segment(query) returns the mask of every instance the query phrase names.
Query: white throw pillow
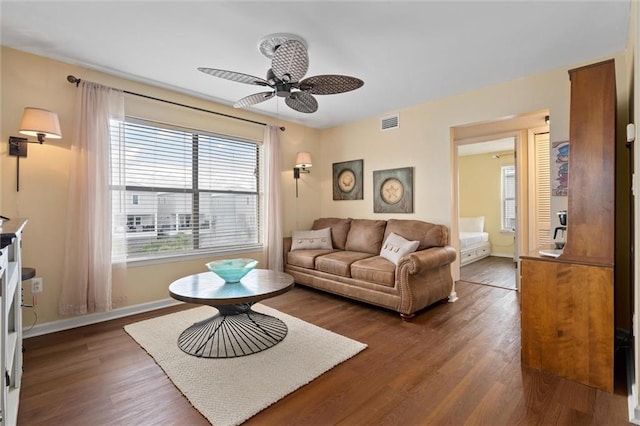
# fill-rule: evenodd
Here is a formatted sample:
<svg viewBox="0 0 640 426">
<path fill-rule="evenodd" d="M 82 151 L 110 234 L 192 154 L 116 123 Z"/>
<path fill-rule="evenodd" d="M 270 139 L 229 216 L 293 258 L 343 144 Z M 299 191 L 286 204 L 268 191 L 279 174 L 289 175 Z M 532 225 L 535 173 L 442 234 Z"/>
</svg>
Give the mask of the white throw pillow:
<svg viewBox="0 0 640 426">
<path fill-rule="evenodd" d="M 411 241 L 407 240 L 401 236 L 392 232 L 383 244 L 380 255 L 397 265 L 398 265 L 399 259 L 406 254 L 411 253 L 416 251 L 419 245 L 419 241 Z"/>
<path fill-rule="evenodd" d="M 292 245 L 291 250 L 312 249 L 332 249 L 331 228 L 329 227 L 320 230 L 298 231 L 292 231 Z"/>
<path fill-rule="evenodd" d="M 484 226 L 485 216 L 479 216 L 477 217 L 461 217 L 459 221 L 459 225 L 460 231 L 467 232 L 484 232 Z"/>
</svg>

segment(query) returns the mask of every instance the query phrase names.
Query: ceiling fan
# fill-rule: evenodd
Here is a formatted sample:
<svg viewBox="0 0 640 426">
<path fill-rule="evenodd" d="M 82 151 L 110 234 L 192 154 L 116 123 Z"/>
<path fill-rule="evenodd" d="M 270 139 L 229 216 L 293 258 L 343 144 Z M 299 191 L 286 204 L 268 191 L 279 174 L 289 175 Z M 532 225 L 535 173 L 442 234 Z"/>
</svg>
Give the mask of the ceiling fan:
<svg viewBox="0 0 640 426">
<path fill-rule="evenodd" d="M 253 94 L 240 99 L 233 106 L 237 108 L 245 108 L 267 100 L 276 96 L 285 98 L 285 102 L 290 108 L 303 113 L 312 113 L 318 110 L 318 103 L 313 95 L 324 95 L 344 93 L 360 88 L 365 82 L 357 78 L 343 75 L 332 74 L 312 76 L 301 80 L 308 71 L 309 61 L 306 44 L 300 37 L 290 34 L 272 34 L 262 39 L 259 44 L 259 49 L 263 55 L 272 60 L 271 68 L 267 71 L 265 79 L 242 73 L 214 68 L 199 67 L 198 70 L 207 74 L 232 81 L 271 88 L 272 90 Z"/>
</svg>

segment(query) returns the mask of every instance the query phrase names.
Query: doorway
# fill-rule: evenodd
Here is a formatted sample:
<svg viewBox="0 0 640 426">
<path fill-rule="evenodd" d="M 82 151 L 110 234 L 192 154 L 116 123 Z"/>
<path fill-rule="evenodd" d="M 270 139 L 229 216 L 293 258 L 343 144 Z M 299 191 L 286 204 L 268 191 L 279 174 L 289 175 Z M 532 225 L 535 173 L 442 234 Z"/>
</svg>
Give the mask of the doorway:
<svg viewBox="0 0 640 426">
<path fill-rule="evenodd" d="M 517 205 L 516 200 L 516 134 L 483 141 L 465 140 L 458 141 L 458 194 L 460 261 L 460 280 L 515 290 L 517 281 L 516 218 Z"/>
<path fill-rule="evenodd" d="M 475 262 L 465 265 L 460 268 L 460 280 L 480 284 L 503 288 L 511 290 L 516 290 L 516 275 L 518 272 L 516 262 L 509 258 L 497 256 L 489 256 Z"/>
<path fill-rule="evenodd" d="M 459 150 L 474 149 L 463 147 L 476 145 L 480 146 L 504 139 L 511 139 L 511 149 L 485 151 L 493 161 L 497 161 L 508 157 L 508 153 L 512 153 L 511 159 L 515 172 L 515 199 L 507 200 L 502 193 L 495 202 L 501 210 L 499 236 L 510 238 L 511 252 L 506 250 L 504 239 L 497 240 L 496 247 L 489 247 L 489 254 L 498 254 L 499 259 L 493 259 L 482 254 L 482 260 L 477 260 L 475 268 L 465 268 L 465 281 L 480 282 L 494 279 L 497 283 L 508 281 L 504 273 L 498 278 L 486 278 L 490 272 L 498 272 L 506 265 L 512 265 L 511 275 L 516 284 L 498 284 L 519 290 L 519 256 L 537 248 L 538 238 L 536 233 L 538 221 L 535 198 L 537 194 L 537 180 L 535 176 L 536 166 L 534 160 L 538 154 L 533 148 L 534 144 L 533 140 L 535 133 L 548 132 L 548 124 L 544 121 L 549 111 L 543 110 L 527 114 L 460 126 L 452 128 L 451 150 L 452 168 L 452 198 L 453 204 L 451 222 L 451 243 L 458 251 L 458 257 L 452 268 L 453 276 L 456 281 L 461 279 L 461 267 L 469 265 L 466 261 L 463 266 L 460 236 L 461 228 L 461 207 L 465 209 L 460 186 L 461 170 L 459 166 L 463 163 Z M 512 231 L 505 224 L 504 210 L 507 202 L 512 202 L 515 210 L 515 226 Z M 473 272 L 474 269 L 480 269 L 484 262 L 496 261 L 491 265 L 486 265 L 485 273 Z M 503 173 L 494 184 L 501 185 L 500 180 L 506 178 Z M 470 280 L 468 271 L 476 277 Z"/>
</svg>

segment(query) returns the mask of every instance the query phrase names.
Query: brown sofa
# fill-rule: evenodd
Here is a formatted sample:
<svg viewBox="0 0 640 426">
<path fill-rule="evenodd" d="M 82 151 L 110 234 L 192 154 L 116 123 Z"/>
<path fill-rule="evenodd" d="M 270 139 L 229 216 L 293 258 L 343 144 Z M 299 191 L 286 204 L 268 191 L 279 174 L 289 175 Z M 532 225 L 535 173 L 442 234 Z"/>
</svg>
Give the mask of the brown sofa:
<svg viewBox="0 0 640 426">
<path fill-rule="evenodd" d="M 312 230 L 321 230 L 330 228 L 331 248 L 293 249 L 296 245 L 289 236 L 284 241 L 284 271 L 294 277 L 296 283 L 311 287 L 397 311 L 406 322 L 414 317 L 416 312 L 438 301 L 445 300 L 452 293 L 453 281 L 449 265 L 456 259 L 456 250 L 448 244 L 448 227 L 415 220 L 383 220 L 331 218 L 321 218 L 314 221 Z M 419 241 L 417 250 L 400 257 L 397 265 L 380 255 L 382 246 L 392 232 L 407 240 Z"/>
</svg>

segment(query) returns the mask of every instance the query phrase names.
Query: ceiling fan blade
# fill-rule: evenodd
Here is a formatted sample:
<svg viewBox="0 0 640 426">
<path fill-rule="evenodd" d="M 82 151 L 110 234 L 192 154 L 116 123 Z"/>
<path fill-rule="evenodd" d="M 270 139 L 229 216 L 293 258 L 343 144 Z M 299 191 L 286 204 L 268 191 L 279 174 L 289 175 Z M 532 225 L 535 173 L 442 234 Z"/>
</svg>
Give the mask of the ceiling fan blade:
<svg viewBox="0 0 640 426">
<path fill-rule="evenodd" d="M 261 78 L 254 76 L 242 73 L 232 71 L 210 68 L 203 67 L 199 67 L 198 70 L 206 74 L 225 79 L 233 81 L 242 83 L 263 86 L 267 86 L 271 87 L 271 84 L 267 81 Z"/>
<path fill-rule="evenodd" d="M 307 50 L 303 43 L 297 40 L 288 40 L 282 44 L 275 50 L 272 61 L 272 69 L 276 77 L 286 83 L 299 81 L 307 72 L 309 64 Z"/>
<path fill-rule="evenodd" d="M 303 90 L 308 93 L 319 95 L 325 95 L 343 93 L 357 89 L 363 86 L 364 82 L 358 78 L 342 75 L 316 75 L 300 81 L 299 86 L 300 90 Z"/>
<path fill-rule="evenodd" d="M 270 99 L 275 96 L 275 92 L 259 92 L 261 93 L 256 93 L 245 97 L 237 101 L 234 105 L 235 108 L 245 108 L 259 103 Z"/>
<path fill-rule="evenodd" d="M 291 93 L 285 100 L 285 102 L 288 106 L 297 111 L 304 113 L 312 113 L 318 110 L 318 104 L 315 98 L 311 95 L 307 93 L 299 91 Z"/>
</svg>

